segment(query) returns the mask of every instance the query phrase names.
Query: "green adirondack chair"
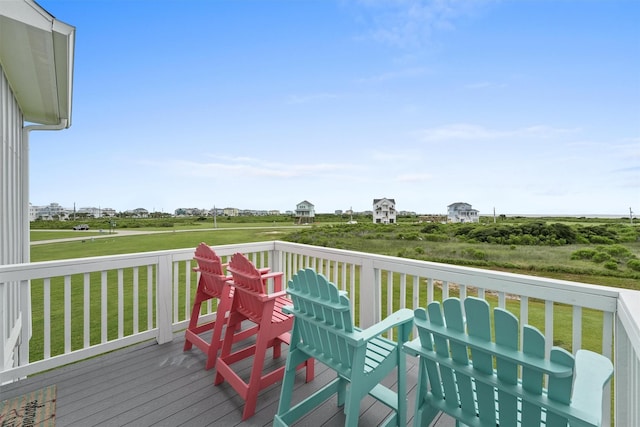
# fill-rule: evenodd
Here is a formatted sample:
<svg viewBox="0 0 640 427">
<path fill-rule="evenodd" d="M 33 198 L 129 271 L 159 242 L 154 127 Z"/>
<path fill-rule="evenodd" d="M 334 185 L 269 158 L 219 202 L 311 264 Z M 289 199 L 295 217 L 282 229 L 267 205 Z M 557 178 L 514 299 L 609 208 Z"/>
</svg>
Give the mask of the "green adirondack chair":
<svg viewBox="0 0 640 427">
<path fill-rule="evenodd" d="M 413 312 L 408 309 L 399 310 L 381 322 L 364 330 L 353 326 L 349 300 L 344 291 L 340 291 L 322 275 L 311 269 L 305 269 L 298 272 L 288 283 L 288 292 L 294 305 L 284 309 L 294 315 L 294 324 L 277 413 L 274 419 L 274 426 L 285 426 L 291 424 L 336 394 L 338 406 L 345 406 L 345 426 L 357 426 L 359 417 L 360 402 L 368 393 L 393 409 L 384 425 L 406 426 L 406 377 L 405 356 L 402 350 L 402 343 L 408 340 L 412 327 Z M 293 407 L 291 405 L 296 367 L 310 356 L 336 372 L 335 379 Z M 398 384 L 397 391 L 393 391 L 380 383 L 392 370 L 397 370 Z M 384 338 L 380 335 L 391 328 L 397 328 L 398 342 Z"/>
<path fill-rule="evenodd" d="M 537 329 L 528 325 L 523 326 L 523 346 L 519 351 L 519 321 L 512 313 L 500 308 L 494 308 L 495 341 L 491 339 L 490 307 L 485 300 L 469 296 L 464 301 L 464 315 L 459 298 L 447 298 L 442 305 L 437 301 L 428 305 L 427 309 L 416 309 L 414 321 L 420 337 L 405 344 L 405 351 L 420 358 L 418 386 L 414 426 L 427 426 L 440 410 L 457 419 L 457 424 L 480 427 L 513 426 L 601 426 L 603 389 L 613 374 L 613 366 L 607 357 L 585 350 L 578 350 L 576 356 L 559 347 L 553 347 L 549 357 L 545 357 L 545 338 Z"/>
</svg>

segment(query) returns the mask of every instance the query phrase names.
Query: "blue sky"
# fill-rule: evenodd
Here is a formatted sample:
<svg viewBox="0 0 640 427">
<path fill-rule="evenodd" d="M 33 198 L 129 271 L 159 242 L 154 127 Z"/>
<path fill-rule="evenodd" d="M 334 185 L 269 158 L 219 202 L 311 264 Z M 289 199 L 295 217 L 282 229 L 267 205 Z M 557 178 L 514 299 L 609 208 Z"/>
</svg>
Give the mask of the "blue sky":
<svg viewBox="0 0 640 427">
<path fill-rule="evenodd" d="M 43 7 L 60 20 L 76 27 L 73 121 L 68 131 L 31 133 L 31 201 L 35 206 L 56 202 L 66 207 L 109 207 L 122 211 L 138 207 L 169 213 L 180 207 L 294 210 L 297 203 L 307 199 L 321 212 L 371 210 L 373 198 L 395 198 L 398 210 L 443 214 L 450 203 L 467 202 L 484 215 L 496 214 L 621 215 L 640 210 L 640 0 L 431 0 L 232 0 L 38 0 Z"/>
</svg>

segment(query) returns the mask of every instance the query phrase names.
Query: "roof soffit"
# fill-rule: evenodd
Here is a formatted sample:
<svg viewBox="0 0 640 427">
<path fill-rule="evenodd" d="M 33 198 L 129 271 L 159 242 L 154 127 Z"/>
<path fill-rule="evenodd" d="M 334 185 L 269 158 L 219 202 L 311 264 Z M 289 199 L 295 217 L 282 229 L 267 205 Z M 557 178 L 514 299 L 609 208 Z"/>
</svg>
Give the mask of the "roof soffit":
<svg viewBox="0 0 640 427">
<path fill-rule="evenodd" d="M 0 1 L 0 63 L 23 113 L 25 121 L 43 124 L 58 124 L 65 118 L 70 126 L 72 92 L 73 58 L 75 39 L 75 28 L 56 20 L 33 1 Z"/>
</svg>

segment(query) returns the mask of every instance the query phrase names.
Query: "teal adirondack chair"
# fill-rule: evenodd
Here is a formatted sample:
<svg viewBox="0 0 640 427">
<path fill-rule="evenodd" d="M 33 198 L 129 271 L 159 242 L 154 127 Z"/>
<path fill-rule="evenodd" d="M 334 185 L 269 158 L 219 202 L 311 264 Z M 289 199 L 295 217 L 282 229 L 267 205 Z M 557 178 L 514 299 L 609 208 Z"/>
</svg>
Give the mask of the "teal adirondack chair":
<svg viewBox="0 0 640 427">
<path fill-rule="evenodd" d="M 545 338 L 537 329 L 528 325 L 523 326 L 523 346 L 519 351 L 519 321 L 512 313 L 500 308 L 494 308 L 495 341 L 491 337 L 490 305 L 483 299 L 469 297 L 464 300 L 464 315 L 459 298 L 448 298 L 443 303 L 433 302 L 425 309 L 420 308 L 415 311 L 415 322 L 419 337 L 405 345 L 405 351 L 420 358 L 418 386 L 414 426 L 427 426 L 440 410 L 457 419 L 457 424 L 480 427 L 513 426 L 601 426 L 603 388 L 612 376 L 613 366 L 607 357 L 585 350 L 578 350 L 576 356 L 559 347 L 553 347 L 549 357 L 545 357 Z"/>
<path fill-rule="evenodd" d="M 340 291 L 322 275 L 310 269 L 301 270 L 289 281 L 287 290 L 294 305 L 283 309 L 294 314 L 294 324 L 277 413 L 274 419 L 274 426 L 285 426 L 291 424 L 336 394 L 338 406 L 345 405 L 346 426 L 358 425 L 360 402 L 368 393 L 393 409 L 384 425 L 406 426 L 406 375 L 405 356 L 402 350 L 402 343 L 408 340 L 412 327 L 413 312 L 408 309 L 399 310 L 381 322 L 364 330 L 353 326 L 349 300 L 344 291 Z M 335 379 L 296 405 L 291 407 L 296 367 L 310 356 L 337 372 Z M 392 370 L 397 370 L 398 386 L 395 392 L 380 383 Z M 397 328 L 398 343 L 380 335 L 391 328 Z"/>
</svg>

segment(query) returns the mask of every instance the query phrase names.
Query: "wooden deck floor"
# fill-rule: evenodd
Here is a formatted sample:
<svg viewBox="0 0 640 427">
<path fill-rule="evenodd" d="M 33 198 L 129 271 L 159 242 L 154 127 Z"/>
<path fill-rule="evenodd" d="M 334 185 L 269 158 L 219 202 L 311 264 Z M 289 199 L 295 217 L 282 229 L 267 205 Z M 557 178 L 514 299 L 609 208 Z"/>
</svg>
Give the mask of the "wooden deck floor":
<svg viewBox="0 0 640 427">
<path fill-rule="evenodd" d="M 269 426 L 277 409 L 281 383 L 275 384 L 260 393 L 256 414 L 244 423 L 241 419 L 243 402 L 228 384 L 213 386 L 214 370 L 204 371 L 205 355 L 195 348 L 187 352 L 182 351 L 184 340 L 181 333 L 170 343 L 158 345 L 154 342 L 139 345 L 37 375 L 18 382 L 0 387 L 0 399 L 5 400 L 53 384 L 57 386 L 56 426 Z M 344 416 L 340 408 L 336 407 L 335 399 L 331 399 L 296 424 L 302 426 L 344 426 Z M 377 426 L 389 412 L 388 408 L 369 397 L 362 402 L 360 409 L 360 426 Z M 329 381 L 334 375 L 318 362 L 315 380 L 308 384 L 304 384 L 304 371 L 298 373 L 295 398 L 301 398 Z M 408 357 L 408 424 L 412 426 L 417 372 L 417 366 L 413 357 Z M 450 418 L 443 417 L 434 424 L 441 427 L 455 425 Z M 287 360 L 285 356 L 277 360 L 271 360 L 271 365 L 282 365 Z M 246 360 L 242 366 L 247 376 L 251 360 Z M 388 384 L 395 384 L 395 378 L 387 378 Z"/>
</svg>

